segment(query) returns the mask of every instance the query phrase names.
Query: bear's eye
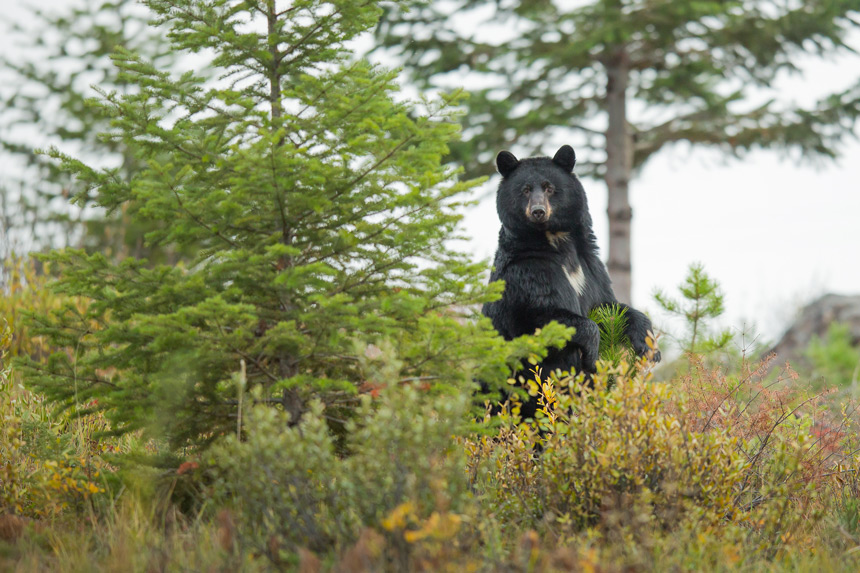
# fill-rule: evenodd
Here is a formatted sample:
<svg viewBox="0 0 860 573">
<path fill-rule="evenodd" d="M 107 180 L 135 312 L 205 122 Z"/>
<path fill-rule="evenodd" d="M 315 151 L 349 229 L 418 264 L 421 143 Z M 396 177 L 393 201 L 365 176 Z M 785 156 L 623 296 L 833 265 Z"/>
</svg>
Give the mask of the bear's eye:
<svg viewBox="0 0 860 573">
<path fill-rule="evenodd" d="M 531 187 L 530 186 L 526 186 L 523 188 L 523 192 L 525 195 L 529 195 L 531 191 Z"/>
<path fill-rule="evenodd" d="M 555 193 L 555 189 L 553 185 L 547 182 L 543 184 L 543 186 L 544 190 L 547 195 L 551 195 Z"/>
</svg>

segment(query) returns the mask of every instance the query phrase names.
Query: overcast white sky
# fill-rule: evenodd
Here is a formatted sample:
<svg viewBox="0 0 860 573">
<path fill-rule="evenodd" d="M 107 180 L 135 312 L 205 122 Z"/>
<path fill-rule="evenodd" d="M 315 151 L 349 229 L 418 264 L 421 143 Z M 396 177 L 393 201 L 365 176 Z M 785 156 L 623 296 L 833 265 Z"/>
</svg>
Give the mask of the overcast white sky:
<svg viewBox="0 0 860 573">
<path fill-rule="evenodd" d="M 853 142 L 844 149 L 841 160 L 817 168 L 803 160 L 780 160 L 774 153 L 756 152 L 741 161 L 726 159 L 715 152 L 679 146 L 660 152 L 631 184 L 631 201 L 633 208 L 633 304 L 654 314 L 659 326 L 674 328 L 661 319 L 651 296 L 656 287 L 671 291 L 681 282 L 690 263 L 698 260 L 721 283 L 726 295 L 727 325 L 755 324 L 764 337 L 774 341 L 790 322 L 799 306 L 826 292 L 860 294 L 860 144 Z M 804 78 L 790 78 L 781 85 L 784 96 L 806 104 L 818 95 L 844 87 L 860 79 L 860 55 L 825 63 L 816 60 L 804 64 Z M 485 199 L 466 215 L 465 227 L 472 238 L 469 248 L 476 258 L 492 258 L 499 229 L 492 192 L 496 179 L 479 192 Z M 69 0 L 0 0 L 0 51 L 14 55 L 16 48 L 2 31 L 3 24 L 22 15 L 24 5 L 61 9 Z M 605 253 L 607 235 L 605 187 L 601 181 L 584 180 L 598 238 Z M 542 151 L 551 156 L 558 145 L 552 144 Z"/>
</svg>

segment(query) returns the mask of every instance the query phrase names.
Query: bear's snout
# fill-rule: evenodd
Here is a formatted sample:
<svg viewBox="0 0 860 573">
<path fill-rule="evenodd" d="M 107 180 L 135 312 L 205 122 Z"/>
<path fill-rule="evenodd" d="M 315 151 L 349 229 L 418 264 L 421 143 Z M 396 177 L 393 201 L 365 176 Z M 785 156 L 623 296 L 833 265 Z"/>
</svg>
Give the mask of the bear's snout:
<svg viewBox="0 0 860 573">
<path fill-rule="evenodd" d="M 548 197 L 545 193 L 537 192 L 530 195 L 528 204 L 526 210 L 526 217 L 530 222 L 539 224 L 546 223 L 550 217 L 551 213 L 551 207 L 549 204 Z"/>
<path fill-rule="evenodd" d="M 531 207 L 530 213 L 532 218 L 539 222 L 545 221 L 547 213 L 545 208 L 540 205 L 536 205 Z"/>
</svg>

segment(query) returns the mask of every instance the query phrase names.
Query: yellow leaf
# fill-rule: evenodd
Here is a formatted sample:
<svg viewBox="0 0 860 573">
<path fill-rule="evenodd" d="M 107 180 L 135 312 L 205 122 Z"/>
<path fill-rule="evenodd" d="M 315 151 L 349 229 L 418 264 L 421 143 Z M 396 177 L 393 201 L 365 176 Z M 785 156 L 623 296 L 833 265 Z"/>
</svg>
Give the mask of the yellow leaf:
<svg viewBox="0 0 860 573">
<path fill-rule="evenodd" d="M 408 517 L 413 513 L 414 509 L 411 502 L 404 502 L 392 510 L 387 517 L 383 519 L 381 523 L 384 528 L 389 531 L 392 531 L 396 529 L 402 529 L 405 527 Z"/>
</svg>

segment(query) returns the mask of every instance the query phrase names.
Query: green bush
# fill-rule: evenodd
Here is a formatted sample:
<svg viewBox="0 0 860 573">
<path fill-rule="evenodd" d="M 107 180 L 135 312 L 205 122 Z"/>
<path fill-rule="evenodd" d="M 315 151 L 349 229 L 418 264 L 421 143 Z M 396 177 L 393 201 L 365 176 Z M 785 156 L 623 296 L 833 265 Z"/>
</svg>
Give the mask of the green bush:
<svg viewBox="0 0 860 573">
<path fill-rule="evenodd" d="M 811 375 L 814 381 L 819 381 L 829 386 L 845 388 L 857 384 L 860 379 L 860 349 L 853 343 L 848 325 L 837 323 L 830 323 L 826 337 L 814 336 L 804 354 L 812 362 L 812 370 Z"/>
<path fill-rule="evenodd" d="M 277 564 L 286 561 L 301 548 L 327 553 L 342 550 L 357 540 L 366 527 L 382 532 L 387 554 L 401 564 L 407 564 L 414 545 L 449 539 L 457 535 L 469 497 L 463 451 L 452 437 L 462 430 L 463 418 L 469 403 L 468 396 L 430 396 L 415 383 L 384 387 L 375 398 L 365 395 L 354 419 L 350 421 L 345 444 L 338 446 L 349 453 L 341 457 L 326 422 L 327 411 L 321 402 L 316 402 L 298 425 L 290 425 L 288 415 L 259 405 L 248 410 L 241 441 L 235 435 L 226 438 L 212 448 L 208 457 L 214 481 L 215 499 L 233 510 L 240 525 L 237 541 L 243 550 L 263 554 Z"/>
</svg>

